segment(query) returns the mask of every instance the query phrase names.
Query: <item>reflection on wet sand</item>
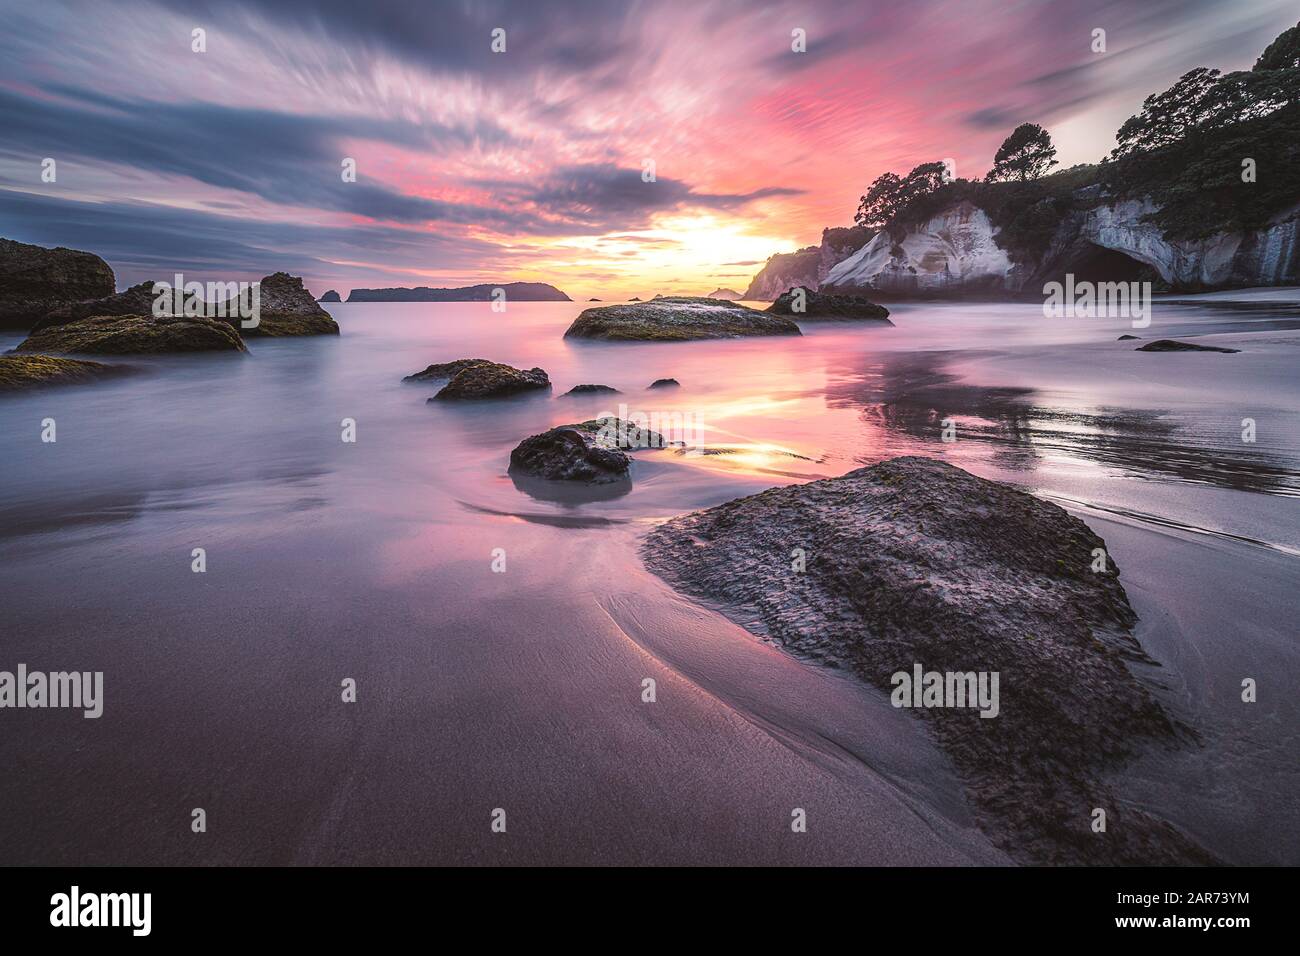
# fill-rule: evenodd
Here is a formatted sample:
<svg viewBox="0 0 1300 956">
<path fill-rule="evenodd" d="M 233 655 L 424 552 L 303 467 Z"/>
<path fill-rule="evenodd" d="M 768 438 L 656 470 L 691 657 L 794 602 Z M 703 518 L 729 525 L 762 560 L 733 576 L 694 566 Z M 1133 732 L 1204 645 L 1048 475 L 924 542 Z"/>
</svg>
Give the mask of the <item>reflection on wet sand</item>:
<svg viewBox="0 0 1300 956">
<path fill-rule="evenodd" d="M 1118 468 L 1134 476 L 1203 483 L 1286 496 L 1300 496 L 1300 472 L 1263 448 L 1222 444 L 1223 432 L 1168 410 L 1098 407 L 1094 412 L 1040 405 L 1033 388 L 986 386 L 964 382 L 949 370 L 962 352 L 899 352 L 872 356 L 868 367 L 848 370 L 826 390 L 830 407 L 860 407 L 863 422 L 926 442 L 941 441 L 946 418 L 956 423 L 961 441 L 973 440 L 992 446 L 993 461 L 1005 469 L 1030 470 L 1046 456 L 1068 456 Z M 872 455 L 862 461 L 880 460 Z"/>
</svg>

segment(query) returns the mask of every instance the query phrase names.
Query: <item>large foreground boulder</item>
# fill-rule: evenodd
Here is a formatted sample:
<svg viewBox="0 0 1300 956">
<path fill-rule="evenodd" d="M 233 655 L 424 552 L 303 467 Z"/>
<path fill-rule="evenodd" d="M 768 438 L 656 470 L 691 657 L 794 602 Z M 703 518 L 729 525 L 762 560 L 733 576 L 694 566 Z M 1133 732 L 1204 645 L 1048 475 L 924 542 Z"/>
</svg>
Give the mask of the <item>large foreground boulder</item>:
<svg viewBox="0 0 1300 956">
<path fill-rule="evenodd" d="M 45 328 L 33 333 L 15 348 L 19 352 L 80 354 L 142 354 L 211 351 L 248 351 L 238 333 L 226 322 L 202 318 L 121 315 L 84 318 Z"/>
<path fill-rule="evenodd" d="M 888 309 L 862 296 L 824 293 L 802 288 L 791 288 L 779 296 L 766 311 L 770 313 L 790 316 L 796 319 L 813 320 L 846 321 L 869 320 L 891 325 Z M 802 311 L 796 309 L 802 302 Z"/>
<path fill-rule="evenodd" d="M 91 253 L 59 247 L 53 249 L 0 238 L 0 327 L 26 328 L 52 310 L 75 301 L 100 298 L 114 293 L 115 281 L 112 270 L 102 258 Z"/>
<path fill-rule="evenodd" d="M 674 297 L 657 297 L 649 302 L 602 306 L 584 310 L 565 332 L 565 338 L 583 338 L 616 341 L 676 341 L 770 335 L 801 335 L 798 325 L 792 320 L 721 300 L 704 297 Z"/>
<path fill-rule="evenodd" d="M 551 385 L 547 372 L 539 368 L 520 370 L 504 364 L 489 362 L 478 362 L 466 366 L 456 373 L 441 390 L 428 401 L 489 399 L 507 397 L 530 391 L 549 389 Z"/>
<path fill-rule="evenodd" d="M 562 481 L 572 481 L 596 484 L 616 482 L 628 479 L 631 459 L 627 451 L 642 448 L 664 448 L 664 438 L 660 434 L 614 417 L 607 417 L 574 424 L 559 426 L 525 439 L 512 451 L 510 469 L 511 474 Z"/>
<path fill-rule="evenodd" d="M 1102 539 L 1064 509 L 998 482 L 986 481 L 937 460 L 906 456 L 832 478 L 768 491 L 669 521 L 649 533 L 642 550 L 648 567 L 687 593 L 722 605 L 798 656 L 848 670 L 892 695 L 896 705 L 916 706 L 962 775 L 981 825 L 1014 859 L 1058 863 L 1187 863 L 1208 861 L 1207 853 L 1167 823 L 1115 798 L 1101 776 L 1129 756 L 1142 738 L 1169 740 L 1177 731 L 1146 685 L 1130 672 L 1128 662 L 1151 663 L 1131 633 L 1136 618 Z M 992 708 L 961 707 L 941 692 L 937 702 L 898 694 L 919 672 L 946 674 L 999 676 L 998 695 Z M 1095 806 L 1107 809 L 1107 832 L 1090 830 Z"/>
<path fill-rule="evenodd" d="M 15 391 L 52 385 L 79 384 L 95 381 L 122 371 L 120 368 L 96 362 L 43 355 L 0 355 L 0 392 Z"/>
</svg>

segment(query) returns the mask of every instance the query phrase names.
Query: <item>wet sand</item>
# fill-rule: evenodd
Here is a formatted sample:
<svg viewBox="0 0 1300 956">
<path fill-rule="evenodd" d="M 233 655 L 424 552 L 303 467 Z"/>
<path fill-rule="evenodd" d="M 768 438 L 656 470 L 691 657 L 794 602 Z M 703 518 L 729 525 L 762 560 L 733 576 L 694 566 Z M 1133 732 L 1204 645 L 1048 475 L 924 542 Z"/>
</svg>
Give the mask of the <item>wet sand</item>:
<svg viewBox="0 0 1300 956">
<path fill-rule="evenodd" d="M 1135 804 L 1173 821 L 1230 863 L 1300 861 L 1295 752 L 1300 527 L 1294 330 L 1216 332 L 1205 340 L 1244 349 L 1239 355 L 1135 355 L 1115 327 L 1055 326 L 1026 306 L 905 306 L 895 310 L 896 329 L 817 328 L 775 350 L 756 341 L 637 346 L 562 342 L 577 303 L 513 306 L 505 320 L 471 304 L 332 306 L 344 332 L 339 341 L 257 341 L 242 364 L 202 357 L 132 362 L 142 373 L 119 381 L 0 402 L 0 443 L 8 465 L 0 490 L 1 665 L 105 671 L 105 717 L 93 722 L 70 712 L 5 711 L 0 747 L 0 861 L 7 863 L 254 863 L 591 862 L 959 864 L 1008 862 L 973 825 L 959 781 L 920 723 L 848 677 L 802 664 L 715 612 L 686 601 L 641 567 L 635 546 L 653 521 L 780 484 L 833 474 L 901 453 L 935 454 L 985 477 L 1014 481 L 1075 511 L 1108 541 L 1140 619 L 1138 637 L 1157 662 L 1164 704 L 1203 735 L 1200 747 L 1146 753 L 1115 782 Z M 609 399 L 529 397 L 494 408 L 438 409 L 400 378 L 430 363 L 473 355 L 549 370 L 557 395 L 581 381 L 616 385 L 635 408 L 696 410 L 725 454 L 688 458 L 661 451 L 640 456 L 630 495 L 583 505 L 529 496 L 504 474 L 510 449 L 523 436 L 606 410 Z M 1176 337 L 1287 317 L 1170 305 L 1143 336 Z M 1240 674 L 1260 677 L 1260 703 L 1239 703 Z M 1243 447 L 1235 421 L 1253 412 L 1260 440 Z M 59 443 L 41 445 L 38 422 L 48 414 L 59 420 Z M 961 422 L 956 444 L 941 443 L 938 422 L 951 413 Z M 358 445 L 338 441 L 343 416 L 358 419 Z M 208 810 L 208 834 L 190 833 L 191 808 Z M 642 391 L 665 375 L 684 383 L 672 394 Z M 190 573 L 193 546 L 208 549 L 208 572 Z M 790 833 L 792 808 L 808 810 L 808 833 Z M 358 703 L 340 703 L 342 678 L 357 679 Z M 507 834 L 489 832 L 490 812 L 507 809 Z M 642 678 L 658 680 L 658 702 L 641 703 Z M 495 547 L 507 549 L 507 573 L 490 571 Z"/>
</svg>

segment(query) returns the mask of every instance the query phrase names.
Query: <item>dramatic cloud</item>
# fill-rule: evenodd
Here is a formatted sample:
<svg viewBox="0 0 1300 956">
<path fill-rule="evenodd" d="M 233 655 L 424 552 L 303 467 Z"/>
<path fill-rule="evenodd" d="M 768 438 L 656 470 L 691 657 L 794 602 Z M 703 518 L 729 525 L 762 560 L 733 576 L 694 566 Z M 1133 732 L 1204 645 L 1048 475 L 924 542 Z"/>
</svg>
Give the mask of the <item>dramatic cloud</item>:
<svg viewBox="0 0 1300 956">
<path fill-rule="evenodd" d="M 654 0 L 633 4 L 591 0 L 446 0 L 434 3 L 339 0 L 48 1 L 39 5 L 0 0 L 0 235 L 88 249 L 108 257 L 123 284 L 179 268 L 216 277 L 257 276 L 279 267 L 305 276 L 313 288 L 525 279 L 552 281 L 579 297 L 661 288 L 702 289 L 709 279 L 817 241 L 823 227 L 848 224 L 860 193 L 879 172 L 951 156 L 960 175 L 981 175 L 1003 135 L 1021 121 L 1041 122 L 1054 134 L 1064 164 L 1095 161 L 1111 148 L 1114 130 L 1150 94 L 1193 66 L 1245 67 L 1296 15 L 1283 0 L 1104 2 L 957 0 L 851 3 L 834 0 Z M 57 182 L 42 181 L 41 161 L 58 162 Z M 1106 30 L 1106 53 L 1091 50 L 1092 30 Z M 191 50 L 193 30 L 205 30 L 207 53 Z M 340 176 L 344 158 L 356 160 L 356 182 Z M 807 37 L 807 53 L 790 49 L 797 30 Z M 491 49 L 496 29 L 505 30 L 505 53 Z M 641 175 L 649 159 L 657 172 L 649 183 Z"/>
</svg>

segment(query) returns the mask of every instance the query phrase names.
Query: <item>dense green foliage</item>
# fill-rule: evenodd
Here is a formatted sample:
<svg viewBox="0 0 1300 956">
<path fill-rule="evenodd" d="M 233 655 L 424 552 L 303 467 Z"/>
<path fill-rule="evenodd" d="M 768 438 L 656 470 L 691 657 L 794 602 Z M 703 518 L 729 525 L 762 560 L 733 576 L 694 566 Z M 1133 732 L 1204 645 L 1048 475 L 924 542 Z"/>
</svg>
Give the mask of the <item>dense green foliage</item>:
<svg viewBox="0 0 1300 956">
<path fill-rule="evenodd" d="M 1217 231 L 1255 229 L 1300 201 L 1300 29 L 1299 25 L 1281 34 L 1260 57 L 1253 70 L 1221 75 L 1219 71 L 1201 68 L 1188 72 L 1167 91 L 1147 98 L 1140 113 L 1124 123 L 1117 135 L 1117 146 L 1110 161 L 1102 166 L 1102 182 L 1116 195 L 1149 197 L 1159 208 L 1150 218 L 1172 239 L 1202 238 Z"/>
<path fill-rule="evenodd" d="M 1257 229 L 1300 202 L 1300 24 L 1284 32 L 1265 50 L 1252 70 L 1225 74 L 1203 67 L 1188 72 L 1166 91 L 1146 98 L 1141 111 L 1121 125 L 1113 154 L 1099 165 L 1078 166 L 1043 177 L 1055 153 L 1047 132 L 1034 124 L 1021 124 L 1002 144 L 987 182 L 942 182 L 942 163 L 918 165 L 904 178 L 888 172 L 877 178 L 861 201 L 855 221 L 870 228 L 887 228 L 895 239 L 963 199 L 984 209 L 999 230 L 998 241 L 1017 262 L 1041 253 L 1068 213 L 1094 204 L 1103 197 L 1149 198 L 1157 208 L 1150 217 L 1170 239 L 1196 239 L 1218 232 Z"/>
<path fill-rule="evenodd" d="M 890 172 L 884 173 L 873 182 L 865 195 L 861 197 L 860 205 L 855 215 L 855 223 L 859 226 L 871 229 L 883 228 L 901 212 L 923 197 L 940 189 L 944 185 L 945 165 L 941 162 L 931 162 L 914 167 L 904 178 Z"/>
<path fill-rule="evenodd" d="M 1000 146 L 996 154 L 993 166 L 986 177 L 988 181 L 1026 181 L 1039 178 L 1058 162 L 1055 158 L 1056 150 L 1047 131 L 1037 124 L 1024 123 L 1017 127 Z"/>
</svg>

